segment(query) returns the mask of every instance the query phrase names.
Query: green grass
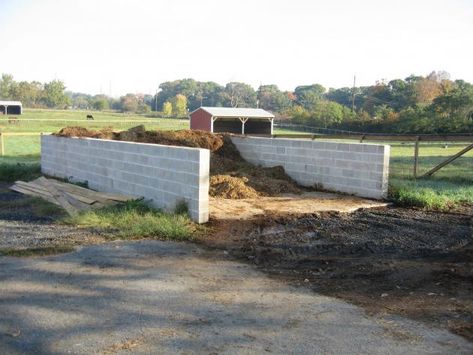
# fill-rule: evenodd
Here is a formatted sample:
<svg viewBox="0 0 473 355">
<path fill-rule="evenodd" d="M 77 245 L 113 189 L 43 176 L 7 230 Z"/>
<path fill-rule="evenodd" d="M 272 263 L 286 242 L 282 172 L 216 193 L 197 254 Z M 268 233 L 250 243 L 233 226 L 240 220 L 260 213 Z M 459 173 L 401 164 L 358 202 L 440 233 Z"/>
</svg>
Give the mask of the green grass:
<svg viewBox="0 0 473 355">
<path fill-rule="evenodd" d="M 100 129 L 108 127 L 119 130 L 126 129 L 143 123 L 147 129 L 156 129 L 167 130 L 184 129 L 189 127 L 189 123 L 187 119 L 164 118 L 150 118 L 143 115 L 118 113 L 114 112 L 103 112 L 70 110 L 41 110 L 25 109 L 21 116 L 17 116 L 18 120 L 16 123 L 9 123 L 7 118 L 0 119 L 0 132 L 55 132 L 66 126 L 82 126 L 91 129 Z M 86 114 L 92 114 L 95 120 L 86 120 Z"/>
<path fill-rule="evenodd" d="M 390 188 L 389 195 L 393 200 L 401 205 L 421 207 L 434 210 L 447 210 L 463 204 L 473 205 L 473 150 L 441 169 L 431 177 L 415 179 L 413 177 L 413 145 L 401 144 L 391 144 L 390 174 Z M 426 144 L 420 144 L 419 157 L 419 168 L 418 175 L 420 176 L 447 158 L 464 148 L 466 144 L 449 144 L 447 149 L 444 144 Z"/>
<path fill-rule="evenodd" d="M 64 218 L 64 223 L 74 225 L 88 227 L 97 227 L 107 229 L 113 231 L 114 237 L 125 239 L 148 238 L 154 238 L 174 240 L 188 240 L 192 239 L 196 228 L 195 224 L 190 220 L 186 214 L 170 213 L 166 213 L 149 207 L 141 201 L 131 201 L 126 203 L 96 210 L 91 210 L 83 212 L 76 216 L 68 217 Z"/>
<path fill-rule="evenodd" d="M 5 159 L 6 160 L 12 160 L 8 163 L 3 162 L 3 159 L 0 159 L 0 181 L 7 182 L 13 182 L 17 180 L 21 180 L 28 181 L 36 178 L 40 176 L 40 166 L 39 162 L 29 163 L 16 162 L 12 159 Z"/>
</svg>

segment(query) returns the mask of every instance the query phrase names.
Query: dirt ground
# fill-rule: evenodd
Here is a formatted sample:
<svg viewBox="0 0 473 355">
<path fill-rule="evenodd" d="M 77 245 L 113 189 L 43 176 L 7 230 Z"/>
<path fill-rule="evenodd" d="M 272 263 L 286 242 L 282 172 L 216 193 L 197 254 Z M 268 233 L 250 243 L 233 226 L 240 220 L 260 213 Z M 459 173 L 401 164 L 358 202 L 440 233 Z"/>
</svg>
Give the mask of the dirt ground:
<svg viewBox="0 0 473 355">
<path fill-rule="evenodd" d="M 227 250 L 229 254 L 256 265 L 262 270 L 273 276 L 329 296 L 334 296 L 358 305 L 372 313 L 401 315 L 439 327 L 446 328 L 468 339 L 473 341 L 473 221 L 471 212 L 463 215 L 420 211 L 420 210 L 390 207 L 360 210 L 351 214 L 323 212 L 317 214 L 285 216 L 278 215 L 260 216 L 247 221 L 213 220 L 213 231 L 202 242 L 207 245 Z"/>
<path fill-rule="evenodd" d="M 300 194 L 282 194 L 276 197 L 259 197 L 247 199 L 237 199 L 237 200 L 218 198 L 210 198 L 209 206 L 211 219 L 227 221 L 232 220 L 243 220 L 255 218 L 270 214 L 275 215 L 310 214 L 316 212 L 326 212 L 330 211 L 347 212 L 353 212 L 361 208 L 386 207 L 389 203 L 382 201 L 371 200 L 352 196 L 323 192 L 307 192 Z"/>
<path fill-rule="evenodd" d="M 259 198 L 254 201 L 254 212 L 243 219 L 235 219 L 239 212 L 221 215 L 219 219 L 212 218 L 206 234 L 200 235 L 200 243 L 214 249 L 223 249 L 224 254 L 256 266 L 262 271 L 281 281 L 304 288 L 308 288 L 319 294 L 336 297 L 362 307 L 370 313 L 378 316 L 391 315 L 400 315 L 451 331 L 473 342 L 473 208 L 463 210 L 466 214 L 450 214 L 391 207 L 364 209 L 351 213 L 323 212 L 324 204 L 320 203 L 321 212 L 309 214 L 293 214 L 302 211 L 299 204 L 296 210 L 280 196 L 279 202 Z M 9 191 L 3 184 L 0 189 L 0 248 L 18 248 L 70 246 L 103 243 L 107 236 L 101 231 L 57 225 L 52 214 L 40 214 L 32 208 L 28 197 Z M 287 208 L 287 215 L 273 214 L 270 206 L 275 203 L 280 203 Z M 219 199 L 220 203 L 232 202 L 249 203 L 248 200 L 232 200 Z M 328 207 L 336 201 L 326 195 Z"/>
<path fill-rule="evenodd" d="M 79 248 L 71 253 L 38 258 L 22 258 L 0 257 L 0 354 L 282 354 L 388 354 L 393 355 L 416 354 L 472 354 L 473 344 L 443 329 L 436 329 L 401 317 L 369 315 L 360 308 L 333 297 L 328 297 L 269 277 L 250 265 L 239 262 L 219 250 L 210 250 L 194 244 L 165 241 L 144 240 L 140 241 L 118 241 Z"/>
</svg>

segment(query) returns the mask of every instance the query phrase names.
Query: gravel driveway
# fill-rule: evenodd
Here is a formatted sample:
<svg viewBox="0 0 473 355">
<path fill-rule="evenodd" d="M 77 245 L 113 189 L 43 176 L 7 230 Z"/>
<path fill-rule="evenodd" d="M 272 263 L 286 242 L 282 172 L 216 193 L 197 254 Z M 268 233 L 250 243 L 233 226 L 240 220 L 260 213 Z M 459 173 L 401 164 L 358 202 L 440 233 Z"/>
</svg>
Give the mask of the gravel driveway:
<svg viewBox="0 0 473 355">
<path fill-rule="evenodd" d="M 420 323 L 396 317 L 373 317 L 366 314 L 359 308 L 334 298 L 319 295 L 301 288 L 295 288 L 268 277 L 248 265 L 229 260 L 223 252 L 207 251 L 193 244 L 156 241 L 142 241 L 118 242 L 83 247 L 72 253 L 47 257 L 22 258 L 0 257 L 0 354 L 38 353 L 117 353 L 129 351 L 136 353 L 185 353 L 224 354 L 249 353 L 313 353 L 427 354 L 435 353 L 454 354 L 473 352 L 473 344 L 444 330 L 431 329 Z"/>
<path fill-rule="evenodd" d="M 104 241 L 102 233 L 91 228 L 80 228 L 58 224 L 54 215 L 39 215 L 34 209 L 30 198 L 26 196 L 12 191 L 8 189 L 9 184 L 0 182 L 0 249 L 19 249 L 48 247 L 83 244 L 92 244 Z"/>
</svg>

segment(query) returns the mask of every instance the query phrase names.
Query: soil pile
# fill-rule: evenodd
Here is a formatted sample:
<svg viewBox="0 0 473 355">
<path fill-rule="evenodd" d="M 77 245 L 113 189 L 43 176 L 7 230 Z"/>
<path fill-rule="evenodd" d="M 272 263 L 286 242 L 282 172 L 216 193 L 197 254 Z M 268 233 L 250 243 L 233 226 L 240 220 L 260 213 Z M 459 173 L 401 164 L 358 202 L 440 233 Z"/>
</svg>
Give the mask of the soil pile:
<svg viewBox="0 0 473 355">
<path fill-rule="evenodd" d="M 92 130 L 82 127 L 72 126 L 74 127 L 66 127 L 62 129 L 57 133 L 55 133 L 56 136 L 65 137 L 84 137 L 102 139 L 113 139 L 113 133 L 111 129 L 107 128 L 100 130 L 101 131 Z"/>
<path fill-rule="evenodd" d="M 203 131 L 190 130 L 170 131 L 148 131 L 141 125 L 125 131 L 117 132 L 107 129 L 96 131 L 80 127 L 65 127 L 55 135 L 65 137 L 85 137 L 137 142 L 201 148 L 205 148 L 211 150 L 210 169 L 210 196 L 233 199 L 256 198 L 260 196 L 275 196 L 285 193 L 300 193 L 304 190 L 285 173 L 284 169 L 280 166 L 268 168 L 253 165 L 244 160 L 228 135 L 224 134 L 215 134 Z"/>
</svg>

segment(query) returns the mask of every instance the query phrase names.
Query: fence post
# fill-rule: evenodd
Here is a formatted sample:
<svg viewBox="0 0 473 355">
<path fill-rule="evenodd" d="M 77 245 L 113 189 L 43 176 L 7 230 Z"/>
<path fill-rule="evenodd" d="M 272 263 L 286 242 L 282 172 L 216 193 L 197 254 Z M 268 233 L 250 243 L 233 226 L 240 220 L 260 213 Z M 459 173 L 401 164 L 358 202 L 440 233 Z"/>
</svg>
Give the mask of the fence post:
<svg viewBox="0 0 473 355">
<path fill-rule="evenodd" d="M 419 138 L 418 136 L 415 142 L 414 159 L 414 166 L 413 173 L 415 178 L 417 178 L 418 167 L 418 163 L 419 145 Z"/>
<path fill-rule="evenodd" d="M 4 148 L 4 135 L 1 131 L 0 133 L 0 150 L 1 156 L 4 156 L 5 153 Z"/>
</svg>

